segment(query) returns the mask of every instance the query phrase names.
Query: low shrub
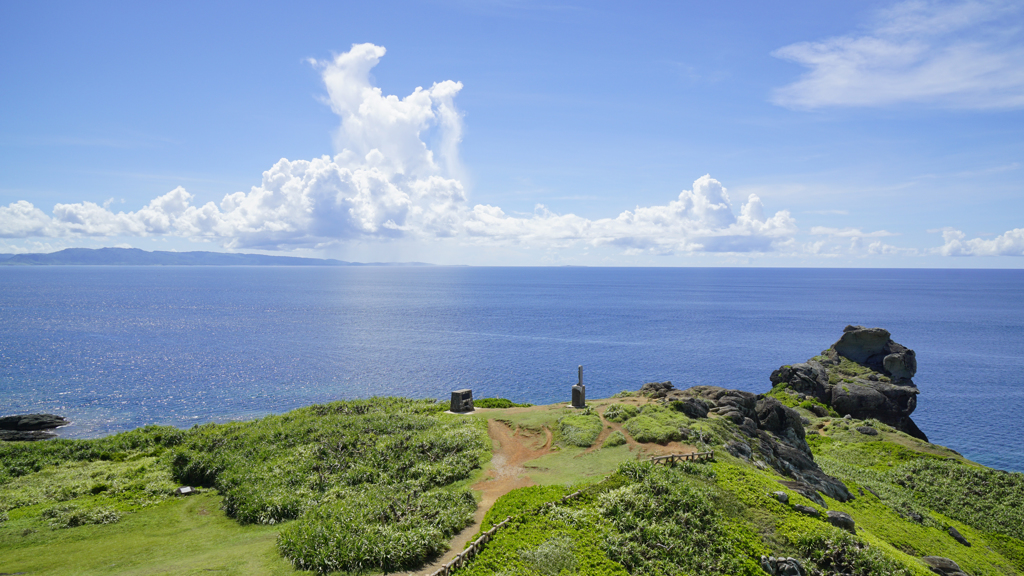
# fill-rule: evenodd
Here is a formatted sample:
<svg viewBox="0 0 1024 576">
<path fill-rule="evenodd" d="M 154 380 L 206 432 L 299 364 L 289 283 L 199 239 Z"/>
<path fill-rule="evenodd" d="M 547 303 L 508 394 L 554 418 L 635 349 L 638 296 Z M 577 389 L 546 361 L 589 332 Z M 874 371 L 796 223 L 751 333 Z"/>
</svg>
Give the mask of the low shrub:
<svg viewBox="0 0 1024 576">
<path fill-rule="evenodd" d="M 602 429 L 602 424 L 600 418 L 595 414 L 589 414 L 587 415 L 576 415 L 566 416 L 560 419 L 559 424 L 559 433 L 562 440 L 567 444 L 582 447 L 590 447 L 598 437 Z"/>
<path fill-rule="evenodd" d="M 112 524 L 120 520 L 121 516 L 117 511 L 109 508 L 99 508 L 88 510 L 84 510 L 72 505 L 59 505 L 42 510 L 41 517 L 49 521 L 50 528 L 61 529 L 93 524 Z"/>
<path fill-rule="evenodd" d="M 624 426 L 636 442 L 666 444 L 669 442 L 682 440 L 683 436 L 679 427 L 663 423 L 649 416 L 643 414 L 628 420 Z"/>
<path fill-rule="evenodd" d="M 474 399 L 474 407 L 479 408 L 487 408 L 502 409 L 520 407 L 530 407 L 534 404 L 526 403 L 516 403 L 504 398 L 483 398 L 478 400 Z"/>
<path fill-rule="evenodd" d="M 627 443 L 625 436 L 623 435 L 621 431 L 615 431 L 608 436 L 602 445 L 602 448 L 608 448 L 620 446 Z"/>
<path fill-rule="evenodd" d="M 612 422 L 620 423 L 636 416 L 639 414 L 639 408 L 632 404 L 615 403 L 608 406 L 604 413 L 604 418 Z"/>
<path fill-rule="evenodd" d="M 754 575 L 763 572 L 730 537 L 725 520 L 715 502 L 720 499 L 715 487 L 709 481 L 691 477 L 679 471 L 645 462 L 628 462 L 619 467 L 619 473 L 630 480 L 629 484 L 598 496 L 598 509 L 602 516 L 611 522 L 615 530 L 606 536 L 604 546 L 609 557 L 623 565 L 631 574 L 639 576 L 669 574 L 707 574 Z"/>
<path fill-rule="evenodd" d="M 855 536 L 833 527 L 825 527 L 820 530 L 802 536 L 793 543 L 802 554 L 817 566 L 824 576 L 840 575 L 857 576 L 910 576 L 914 573 L 899 563 L 886 557 L 876 549 L 872 548 Z"/>
<path fill-rule="evenodd" d="M 571 574 L 576 572 L 577 563 L 574 552 L 574 543 L 572 538 L 565 533 L 555 535 L 534 549 L 521 550 L 519 554 L 524 563 L 531 569 L 545 576 L 558 576 L 564 572 Z"/>
</svg>

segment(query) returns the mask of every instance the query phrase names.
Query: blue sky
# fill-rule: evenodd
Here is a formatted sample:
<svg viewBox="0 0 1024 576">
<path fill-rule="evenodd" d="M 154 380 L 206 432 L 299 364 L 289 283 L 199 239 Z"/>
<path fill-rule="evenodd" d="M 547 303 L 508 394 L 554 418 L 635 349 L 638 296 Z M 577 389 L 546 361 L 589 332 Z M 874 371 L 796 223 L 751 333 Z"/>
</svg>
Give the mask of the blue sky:
<svg viewBox="0 0 1024 576">
<path fill-rule="evenodd" d="M 788 2 L 549 3 L 508 1 L 484 2 L 135 3 L 1 2 L 0 12 L 0 252 L 51 251 L 67 247 L 133 246 L 149 250 L 227 250 L 376 261 L 423 261 L 444 264 L 516 265 L 1021 267 L 1024 262 L 1024 5 L 1020 2 Z"/>
</svg>

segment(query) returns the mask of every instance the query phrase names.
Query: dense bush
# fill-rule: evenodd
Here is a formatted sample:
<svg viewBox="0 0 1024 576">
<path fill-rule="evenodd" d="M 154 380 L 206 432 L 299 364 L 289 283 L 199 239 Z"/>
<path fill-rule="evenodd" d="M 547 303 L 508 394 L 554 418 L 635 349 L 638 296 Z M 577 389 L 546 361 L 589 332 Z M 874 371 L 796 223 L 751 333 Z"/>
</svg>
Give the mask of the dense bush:
<svg viewBox="0 0 1024 576">
<path fill-rule="evenodd" d="M 892 482 L 912 492 L 916 500 L 939 512 L 983 531 L 1001 533 L 1024 541 L 1024 474 L 1006 472 L 968 465 L 958 461 L 933 459 L 929 458 L 911 461 L 896 468 L 889 475 Z"/>
<path fill-rule="evenodd" d="M 877 549 L 869 547 L 859 539 L 848 533 L 833 527 L 823 527 L 820 531 L 816 531 L 803 536 L 793 543 L 803 555 L 816 565 L 823 576 L 911 576 L 911 571 L 894 561 L 883 556 Z"/>
<path fill-rule="evenodd" d="M 485 408 L 502 409 L 518 407 L 530 407 L 534 404 L 526 403 L 516 403 L 504 398 L 481 398 L 483 399 L 474 400 L 474 408 Z"/>
<path fill-rule="evenodd" d="M 620 468 L 618 472 L 632 481 L 628 485 L 598 496 L 598 510 L 616 529 L 605 538 L 604 545 L 609 557 L 625 566 L 633 575 L 692 574 L 757 574 L 760 570 L 729 537 L 726 531 L 727 524 L 715 503 L 717 496 L 712 483 L 685 475 L 682 471 L 643 462 L 626 462 Z"/>
<path fill-rule="evenodd" d="M 445 414 L 443 404 L 390 397 L 314 406 L 250 422 L 195 427 L 173 451 L 171 461 L 174 475 L 185 483 L 215 487 L 223 494 L 225 511 L 242 523 L 272 524 L 297 518 L 297 522 L 280 532 L 279 549 L 298 567 L 319 570 L 395 569 L 416 566 L 444 550 L 449 537 L 470 522 L 475 503 L 467 492 L 449 492 L 442 488 L 469 477 L 488 447 L 483 421 Z"/>
<path fill-rule="evenodd" d="M 436 490 L 420 493 L 379 486 L 364 485 L 334 493 L 330 502 L 312 509 L 298 520 L 282 529 L 278 542 L 279 549 L 298 568 L 320 572 L 368 570 L 390 572 L 415 568 L 447 549 L 449 537 L 471 523 L 476 504 L 469 490 Z"/>
<path fill-rule="evenodd" d="M 559 433 L 562 440 L 567 444 L 582 447 L 587 447 L 591 446 L 600 434 L 603 425 L 599 417 L 595 414 L 588 414 L 584 415 L 579 415 L 565 416 L 559 420 Z"/>
<path fill-rule="evenodd" d="M 602 448 L 608 448 L 613 447 L 620 446 L 627 443 L 625 436 L 619 431 L 615 431 L 608 436 L 602 445 Z"/>
<path fill-rule="evenodd" d="M 607 420 L 620 423 L 638 415 L 639 413 L 639 409 L 636 405 L 630 404 L 616 403 L 608 406 L 604 412 L 604 416 Z"/>
</svg>

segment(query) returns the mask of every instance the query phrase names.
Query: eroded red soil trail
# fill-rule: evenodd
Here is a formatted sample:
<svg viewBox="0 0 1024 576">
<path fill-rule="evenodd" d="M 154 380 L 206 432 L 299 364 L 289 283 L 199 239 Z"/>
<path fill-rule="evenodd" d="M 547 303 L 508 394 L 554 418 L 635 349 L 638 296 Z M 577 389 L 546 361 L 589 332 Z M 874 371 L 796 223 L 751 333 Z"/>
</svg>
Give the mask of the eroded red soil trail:
<svg viewBox="0 0 1024 576">
<path fill-rule="evenodd" d="M 485 478 L 473 485 L 472 489 L 482 492 L 482 498 L 475 513 L 473 524 L 465 528 L 452 540 L 449 552 L 433 563 L 417 571 L 405 573 L 410 576 L 425 576 L 431 574 L 465 548 L 465 546 L 477 532 L 486 513 L 500 497 L 514 489 L 534 485 L 532 481 L 527 475 L 523 464 L 547 454 L 551 452 L 552 434 L 546 427 L 542 431 L 533 431 L 522 428 L 512 429 L 504 423 L 494 420 L 488 420 L 488 432 L 493 444 L 491 467 L 487 472 Z"/>
</svg>

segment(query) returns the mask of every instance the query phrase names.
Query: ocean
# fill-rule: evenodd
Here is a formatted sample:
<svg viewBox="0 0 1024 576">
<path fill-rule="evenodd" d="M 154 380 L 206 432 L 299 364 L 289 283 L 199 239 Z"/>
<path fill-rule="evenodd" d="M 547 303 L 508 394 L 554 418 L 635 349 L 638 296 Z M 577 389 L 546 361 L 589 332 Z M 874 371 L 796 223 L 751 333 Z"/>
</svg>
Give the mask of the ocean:
<svg viewBox="0 0 1024 576">
<path fill-rule="evenodd" d="M 1024 270 L 398 267 L 38 267 L 0 267 L 0 414 L 51 412 L 69 417 L 74 423 L 60 431 L 63 437 L 90 438 L 153 423 L 177 426 L 251 418 L 320 402 L 385 395 L 446 399 L 452 390 L 471 387 L 475 398 L 497 396 L 534 404 L 567 401 L 581 364 L 589 398 L 605 397 L 653 381 L 670 381 L 678 388 L 707 384 L 763 393 L 770 389 L 769 374 L 781 365 L 804 361 L 832 345 L 847 324 L 884 327 L 897 342 L 916 350 L 919 370 L 914 379 L 921 392 L 913 418 L 932 441 L 953 448 L 973 460 L 1002 470 L 1024 471 Z"/>
</svg>

